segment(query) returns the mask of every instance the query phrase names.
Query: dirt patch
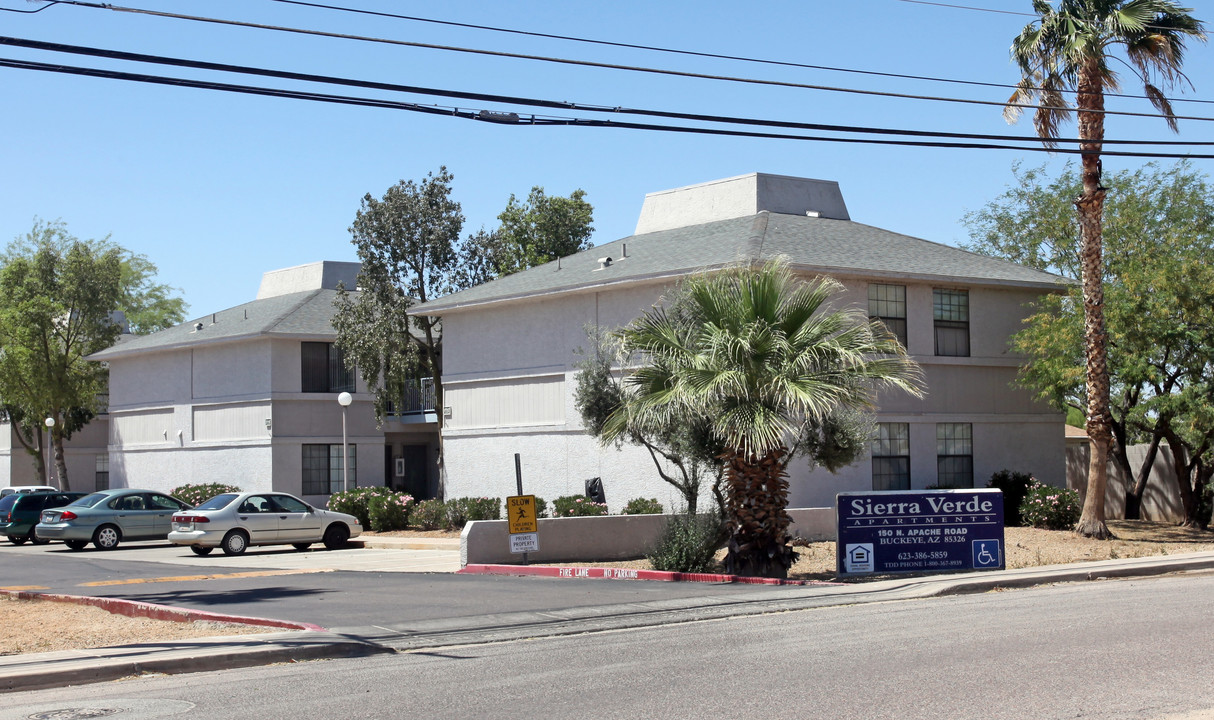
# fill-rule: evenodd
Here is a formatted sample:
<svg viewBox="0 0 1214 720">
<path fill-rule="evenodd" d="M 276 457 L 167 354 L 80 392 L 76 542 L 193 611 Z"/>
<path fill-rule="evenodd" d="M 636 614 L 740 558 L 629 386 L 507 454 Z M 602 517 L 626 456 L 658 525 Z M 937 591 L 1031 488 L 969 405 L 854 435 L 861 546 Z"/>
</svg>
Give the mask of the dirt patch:
<svg viewBox="0 0 1214 720">
<path fill-rule="evenodd" d="M 204 621 L 180 622 L 129 617 L 111 613 L 101 608 L 54 601 L 16 599 L 8 595 L 0 595 L 0 617 L 4 618 L 3 631 L 0 635 L 0 655 L 4 655 L 104 647 L 140 642 L 170 641 L 204 637 L 272 632 L 279 632 L 282 628 L 276 628 Z"/>
<path fill-rule="evenodd" d="M 400 531 L 387 531 L 383 532 L 365 531 L 358 537 L 363 538 L 388 537 L 421 538 L 450 539 L 458 539 L 462 536 L 460 531 L 433 530 L 432 531 L 416 530 L 402 530 Z"/>
</svg>

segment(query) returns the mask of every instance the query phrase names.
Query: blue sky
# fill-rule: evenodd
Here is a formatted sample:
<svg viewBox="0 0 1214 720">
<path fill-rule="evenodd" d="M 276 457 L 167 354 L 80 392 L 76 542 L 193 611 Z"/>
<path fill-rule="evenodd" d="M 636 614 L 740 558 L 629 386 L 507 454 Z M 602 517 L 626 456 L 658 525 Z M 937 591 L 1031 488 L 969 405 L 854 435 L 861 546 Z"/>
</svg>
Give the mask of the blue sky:
<svg viewBox="0 0 1214 720">
<path fill-rule="evenodd" d="M 357 260 L 347 234 L 362 196 L 448 166 L 466 218 L 465 233 L 492 226 L 512 193 L 523 198 L 534 184 L 561 195 L 582 187 L 595 208 L 595 243 L 631 235 L 645 193 L 758 171 L 839 181 L 853 220 L 951 245 L 967 239 L 961 217 L 1003 192 L 1015 161 L 1060 167 L 1064 159 L 1033 152 L 906 148 L 572 127 L 511 127 L 386 109 L 346 106 L 0 68 L 4 97 L 0 241 L 29 232 L 34 218 L 62 219 L 79 238 L 107 236 L 158 264 L 161 280 L 181 290 L 193 318 L 253 299 L 263 271 L 321 260 Z M 0 35 L 357 79 L 596 104 L 794 121 L 1032 136 L 1030 120 L 1008 127 L 998 107 L 912 100 L 664 76 L 272 32 L 58 4 L 36 14 L 0 13 Z M 853 69 L 1010 84 L 1019 78 L 1007 55 L 1010 40 L 1028 20 L 1029 0 L 960 0 L 956 3 L 1009 12 L 983 12 L 892 0 L 837 2 L 767 2 L 751 7 L 734 2 L 430 2 L 330 0 L 335 5 L 531 31 Z M 1003 101 L 1011 91 L 660 54 L 345 13 L 260 0 L 130 0 L 113 5 L 375 37 L 713 74 L 901 93 Z M 479 110 L 503 108 L 484 102 L 450 100 L 223 75 L 4 47 L 0 57 L 402 100 Z M 1107 120 L 1108 139 L 1214 140 L 1210 122 L 1184 121 L 1174 137 L 1161 119 L 1115 116 Z M 1214 50 L 1206 44 L 1191 44 L 1185 68 L 1195 87 L 1178 97 L 1214 99 Z M 1110 99 L 1108 109 L 1151 112 L 1146 100 Z M 1178 104 L 1181 113 L 1214 118 L 1214 105 Z M 1107 158 L 1106 171 L 1137 166 L 1145 160 Z M 43 5 L 22 0 L 0 0 L 0 8 L 27 10 Z M 1193 14 L 1214 22 L 1211 3 L 1201 2 Z M 1214 161 L 1198 160 L 1194 167 L 1211 174 Z M 536 111 L 543 114 L 597 117 L 588 113 Z M 1180 150 L 1211 155 L 1213 148 L 1193 147 Z M 1127 72 L 1124 91 L 1139 92 Z"/>
</svg>

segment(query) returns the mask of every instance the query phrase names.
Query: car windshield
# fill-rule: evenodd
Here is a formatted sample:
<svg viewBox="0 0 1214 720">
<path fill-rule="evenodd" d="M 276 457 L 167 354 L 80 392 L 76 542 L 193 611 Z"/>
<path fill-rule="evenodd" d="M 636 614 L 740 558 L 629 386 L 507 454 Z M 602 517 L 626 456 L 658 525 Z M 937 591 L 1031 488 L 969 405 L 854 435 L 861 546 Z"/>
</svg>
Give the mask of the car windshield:
<svg viewBox="0 0 1214 720">
<path fill-rule="evenodd" d="M 70 506 L 83 507 L 92 507 L 108 499 L 110 496 L 104 493 L 93 493 L 80 498 L 71 503 Z"/>
<path fill-rule="evenodd" d="M 10 510 L 19 498 L 19 496 L 15 494 L 10 494 L 0 498 L 0 513 L 2 513 Z"/>
<path fill-rule="evenodd" d="M 194 509 L 199 510 L 217 510 L 225 507 L 238 497 L 238 494 L 226 493 L 213 497 L 199 505 Z"/>
</svg>

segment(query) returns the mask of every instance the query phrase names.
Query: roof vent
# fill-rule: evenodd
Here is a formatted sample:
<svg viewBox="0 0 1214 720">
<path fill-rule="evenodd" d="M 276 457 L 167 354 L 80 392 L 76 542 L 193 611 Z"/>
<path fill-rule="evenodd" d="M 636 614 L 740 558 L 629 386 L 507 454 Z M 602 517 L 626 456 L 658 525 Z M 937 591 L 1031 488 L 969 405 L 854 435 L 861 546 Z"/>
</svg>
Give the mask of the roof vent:
<svg viewBox="0 0 1214 720">
<path fill-rule="evenodd" d="M 201 322 L 197 322 L 194 326 L 194 332 L 198 332 L 200 331 L 204 328 L 204 324 Z"/>
<path fill-rule="evenodd" d="M 821 212 L 814 210 L 807 210 L 805 213 L 806 216 L 812 218 L 817 218 L 821 217 Z"/>
<path fill-rule="evenodd" d="M 598 260 L 600 270 L 611 266 L 613 262 L 611 256 L 600 258 Z"/>
</svg>

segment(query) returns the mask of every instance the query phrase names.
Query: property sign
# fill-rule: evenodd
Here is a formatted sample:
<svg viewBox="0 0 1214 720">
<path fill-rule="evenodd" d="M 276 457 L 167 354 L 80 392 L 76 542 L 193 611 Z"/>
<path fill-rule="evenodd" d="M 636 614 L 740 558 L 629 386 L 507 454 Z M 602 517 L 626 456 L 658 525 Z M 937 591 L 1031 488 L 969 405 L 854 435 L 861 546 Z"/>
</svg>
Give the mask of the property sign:
<svg viewBox="0 0 1214 720">
<path fill-rule="evenodd" d="M 509 533 L 512 535 L 526 533 L 533 534 L 538 532 L 537 508 L 534 495 L 507 496 L 506 505 Z"/>
<path fill-rule="evenodd" d="M 526 553 L 539 552 L 538 533 L 522 533 L 520 534 L 510 534 L 511 553 Z"/>
<path fill-rule="evenodd" d="M 929 572 L 1001 569 L 1005 568 L 1003 494 L 997 489 L 849 492 L 837 494 L 837 565 L 839 574 Z"/>
</svg>

